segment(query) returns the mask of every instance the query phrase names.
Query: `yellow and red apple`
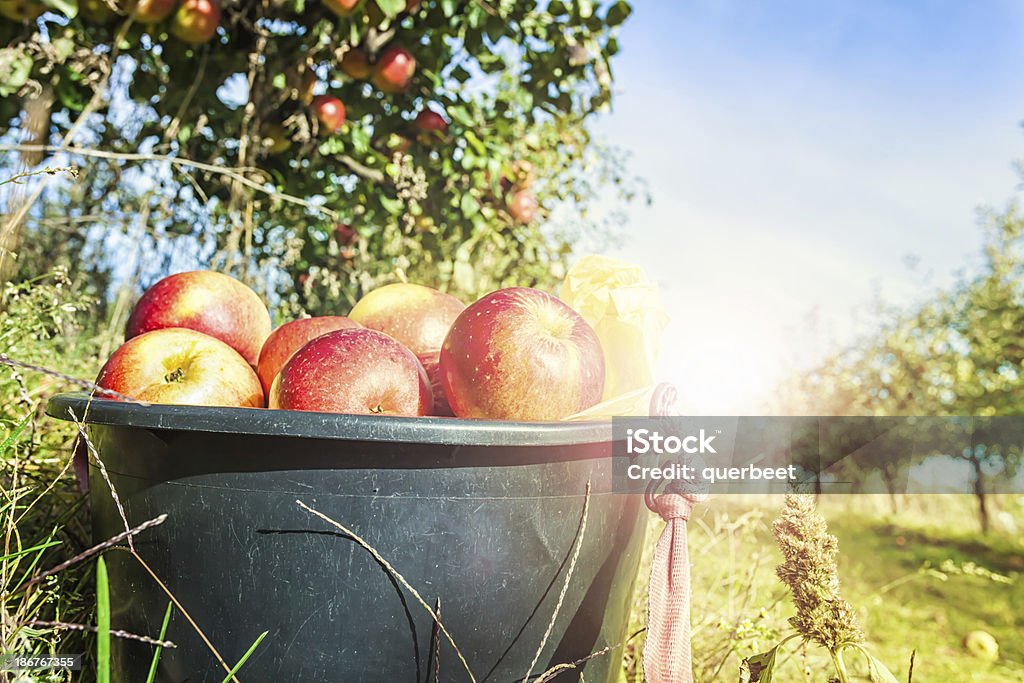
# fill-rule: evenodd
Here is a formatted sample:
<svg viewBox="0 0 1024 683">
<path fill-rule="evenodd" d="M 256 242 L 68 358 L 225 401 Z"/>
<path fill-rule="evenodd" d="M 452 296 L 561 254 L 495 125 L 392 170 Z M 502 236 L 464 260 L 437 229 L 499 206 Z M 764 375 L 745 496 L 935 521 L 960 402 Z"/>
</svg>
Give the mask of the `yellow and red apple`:
<svg viewBox="0 0 1024 683">
<path fill-rule="evenodd" d="M 247 361 L 234 349 L 216 338 L 186 328 L 165 328 L 144 333 L 130 339 L 117 349 L 100 371 L 96 384 L 143 402 L 167 404 L 209 406 L 264 407 L 264 395 L 258 377 Z"/>
<path fill-rule="evenodd" d="M 272 332 L 265 342 L 259 356 L 257 372 L 265 392 L 269 394 L 274 379 L 293 354 L 310 341 L 328 332 L 342 329 L 361 328 L 361 324 L 341 316 L 325 316 L 294 320 L 282 325 Z"/>
<path fill-rule="evenodd" d="M 535 217 L 539 207 L 536 197 L 532 191 L 528 189 L 519 189 L 509 196 L 507 204 L 509 213 L 515 221 L 525 224 L 531 222 Z"/>
<path fill-rule="evenodd" d="M 188 328 L 217 338 L 231 346 L 251 365 L 256 365 L 262 345 L 271 332 L 271 321 L 267 306 L 253 290 L 232 277 L 211 271 L 190 271 L 169 276 L 159 281 L 143 294 L 130 316 L 125 337 L 129 339 L 153 330 L 172 327 Z"/>
<path fill-rule="evenodd" d="M 171 20 L 170 32 L 180 40 L 195 45 L 206 43 L 213 38 L 220 23 L 221 11 L 218 0 L 183 0 Z"/>
<path fill-rule="evenodd" d="M 357 328 L 338 330 L 324 334 L 307 343 L 291 357 L 274 380 L 269 399 L 270 408 L 337 413 L 419 416 L 430 414 L 432 397 L 426 374 L 414 354 L 391 337 L 373 330 Z"/>
<path fill-rule="evenodd" d="M 508 288 L 489 294 L 466 308 L 452 325 L 440 353 L 440 371 L 444 392 L 453 411 L 458 417 L 533 421 L 558 420 L 593 406 L 602 398 L 605 371 L 603 353 L 595 332 L 583 318 L 565 303 L 550 294 L 531 288 Z"/>
<path fill-rule="evenodd" d="M 348 317 L 364 326 L 384 333 L 394 338 L 415 354 L 427 372 L 435 398 L 434 415 L 451 415 L 440 381 L 439 368 L 439 353 L 450 327 L 466 306 L 457 298 L 429 287 L 408 283 L 398 283 L 385 286 L 372 291 L 357 302 Z"/>
<path fill-rule="evenodd" d="M 155 24 L 161 22 L 169 16 L 173 12 L 178 0 L 139 0 L 132 10 L 131 15 L 135 22 L 143 24 Z"/>
</svg>

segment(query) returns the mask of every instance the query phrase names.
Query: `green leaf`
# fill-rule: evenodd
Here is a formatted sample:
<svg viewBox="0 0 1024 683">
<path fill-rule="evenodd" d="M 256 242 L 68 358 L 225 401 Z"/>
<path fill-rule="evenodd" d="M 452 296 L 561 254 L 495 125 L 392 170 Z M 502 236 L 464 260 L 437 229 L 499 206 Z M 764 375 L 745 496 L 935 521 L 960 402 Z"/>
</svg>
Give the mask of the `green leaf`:
<svg viewBox="0 0 1024 683">
<path fill-rule="evenodd" d="M 621 25 L 632 13 L 632 6 L 625 0 L 619 0 L 608 9 L 605 19 L 605 22 L 608 26 L 613 27 Z"/>
<path fill-rule="evenodd" d="M 468 193 L 462 195 L 460 202 L 460 208 L 465 217 L 471 217 L 477 213 L 480 207 L 479 203 L 475 197 Z"/>
<path fill-rule="evenodd" d="M 15 48 L 5 48 L 0 51 L 0 96 L 6 97 L 13 94 L 29 80 L 33 64 L 31 57 L 20 50 Z"/>
<path fill-rule="evenodd" d="M 272 82 L 272 86 L 276 89 L 281 90 L 285 89 L 287 83 L 287 79 L 285 73 L 278 73 L 273 77 Z"/>
<path fill-rule="evenodd" d="M 862 650 L 867 658 L 869 666 L 869 678 L 872 683 L 900 683 L 883 663 L 865 651 Z"/>
<path fill-rule="evenodd" d="M 145 683 L 154 683 L 160 658 L 163 647 L 158 644 L 155 648 L 148 675 Z M 165 639 L 167 630 L 172 613 L 173 603 L 169 602 L 167 607 L 158 639 L 162 641 Z"/>
<path fill-rule="evenodd" d="M 776 662 L 776 657 L 778 650 L 778 645 L 770 650 L 744 659 L 741 665 L 741 680 L 745 683 L 771 683 L 774 679 L 774 674 L 773 670 Z"/>
<path fill-rule="evenodd" d="M 97 668 L 96 683 L 110 683 L 110 601 L 108 575 L 105 561 L 101 555 L 97 561 L 96 575 L 97 589 L 96 597 L 97 611 L 97 625 L 96 648 Z"/>
<path fill-rule="evenodd" d="M 228 673 L 226 677 L 223 679 L 222 683 L 228 683 L 242 667 L 264 639 L 269 633 L 269 631 L 263 631 L 242 657 Z"/>
<path fill-rule="evenodd" d="M 42 0 L 42 4 L 59 12 L 70 18 L 75 18 L 78 13 L 78 4 L 77 0 Z"/>
<path fill-rule="evenodd" d="M 394 18 L 404 11 L 406 4 L 406 0 L 375 0 L 376 4 L 384 13 L 389 18 Z"/>
</svg>

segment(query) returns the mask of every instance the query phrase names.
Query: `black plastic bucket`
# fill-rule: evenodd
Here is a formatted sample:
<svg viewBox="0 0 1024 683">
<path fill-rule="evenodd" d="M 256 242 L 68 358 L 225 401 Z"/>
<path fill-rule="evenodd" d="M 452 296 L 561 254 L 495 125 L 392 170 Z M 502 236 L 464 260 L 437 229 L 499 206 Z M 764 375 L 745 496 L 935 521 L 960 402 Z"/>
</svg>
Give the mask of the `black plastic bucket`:
<svg viewBox="0 0 1024 683">
<path fill-rule="evenodd" d="M 442 619 L 479 680 L 509 683 L 525 676 L 554 611 L 581 525 L 588 481 L 593 483 L 586 529 L 569 589 L 533 677 L 558 663 L 573 662 L 624 640 L 646 511 L 639 497 L 610 493 L 611 423 L 506 423 L 434 418 L 400 418 L 243 409 L 135 405 L 71 394 L 54 397 L 46 409 L 53 418 L 83 420 L 133 526 L 166 512 L 166 522 L 135 537 L 135 548 L 208 636 L 230 666 L 240 658 L 263 630 L 270 633 L 237 676 L 246 682 L 409 681 L 469 681 L 469 677 L 428 614 L 368 552 L 343 533 L 296 505 L 298 499 L 351 529 L 376 549 L 433 606 L 439 598 Z M 108 552 L 114 628 L 155 637 L 168 603 L 167 596 L 128 552 Z M 226 673 L 181 614 L 175 614 L 166 637 L 179 647 L 163 651 L 158 681 L 220 682 Z M 103 541 L 126 528 L 95 462 L 89 464 L 94 539 Z M 113 650 L 113 681 L 145 681 L 153 646 L 115 638 Z M 617 648 L 584 664 L 587 682 L 616 680 L 622 649 Z M 578 681 L 578 670 L 555 679 Z"/>
</svg>

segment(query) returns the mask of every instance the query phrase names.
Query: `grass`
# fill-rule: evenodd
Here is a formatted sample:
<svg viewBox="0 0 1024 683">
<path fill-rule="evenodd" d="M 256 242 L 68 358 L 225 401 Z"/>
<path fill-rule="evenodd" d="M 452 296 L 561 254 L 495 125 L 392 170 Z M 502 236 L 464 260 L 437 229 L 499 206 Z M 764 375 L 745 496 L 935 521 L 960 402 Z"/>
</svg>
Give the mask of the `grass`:
<svg viewBox="0 0 1024 683">
<path fill-rule="evenodd" d="M 982 536 L 977 533 L 971 498 L 953 496 L 908 497 L 901 515 L 888 514 L 886 501 L 870 497 L 824 499 L 820 506 L 840 544 L 839 565 L 843 596 L 857 607 L 869 639 L 868 648 L 902 681 L 906 682 L 911 652 L 916 650 L 913 680 L 965 683 L 1007 683 L 1024 681 L 1024 574 L 1024 545 L 1018 535 L 1004 531 Z M 723 496 L 701 506 L 690 523 L 690 549 L 693 578 L 693 650 L 697 682 L 736 682 L 741 658 L 767 649 L 792 631 L 785 620 L 794 613 L 787 594 L 774 575 L 774 568 L 781 560 L 769 527 L 781 506 L 781 497 L 744 498 Z M 803 653 L 793 640 L 782 655 L 781 681 L 825 681 L 827 660 L 815 652 Z M 964 636 L 975 629 L 990 632 L 1000 644 L 999 660 L 992 664 L 971 656 L 962 645 Z M 629 648 L 621 682 L 641 681 L 637 668 L 640 646 Z M 848 658 L 858 680 L 868 680 L 865 664 L 852 653 Z M 643 626 L 644 595 L 636 601 L 632 626 Z M 1007 506 L 1019 506 L 1020 502 L 1006 499 Z"/>
</svg>

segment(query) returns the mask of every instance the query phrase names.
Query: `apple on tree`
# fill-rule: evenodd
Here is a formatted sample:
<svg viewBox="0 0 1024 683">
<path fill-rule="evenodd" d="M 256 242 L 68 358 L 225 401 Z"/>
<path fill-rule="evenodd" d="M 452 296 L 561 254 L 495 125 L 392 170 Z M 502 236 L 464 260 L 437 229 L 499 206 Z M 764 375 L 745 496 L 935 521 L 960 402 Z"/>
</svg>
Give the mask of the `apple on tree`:
<svg viewBox="0 0 1024 683">
<path fill-rule="evenodd" d="M 374 85 L 386 93 L 398 93 L 403 91 L 409 86 L 416 69 L 416 60 L 406 48 L 398 45 L 390 45 L 378 57 L 373 78 Z"/>
<path fill-rule="evenodd" d="M 220 23 L 221 12 L 218 0 L 183 0 L 171 20 L 170 32 L 182 41 L 195 45 L 206 43 L 213 38 Z"/>
<path fill-rule="evenodd" d="M 132 10 L 131 15 L 135 22 L 143 24 L 155 24 L 161 22 L 171 15 L 177 3 L 177 0 L 139 0 Z"/>
<path fill-rule="evenodd" d="M 308 342 L 328 332 L 341 329 L 361 328 L 360 324 L 348 318 L 340 316 L 324 316 L 294 320 L 282 325 L 272 332 L 263 345 L 257 366 L 257 372 L 265 392 L 269 395 L 273 380 L 293 354 Z"/>
<path fill-rule="evenodd" d="M 524 224 L 530 223 L 536 216 L 539 206 L 535 194 L 529 189 L 518 189 L 510 195 L 507 201 L 507 206 L 509 213 L 514 220 L 519 223 Z"/>
<path fill-rule="evenodd" d="M 455 415 L 459 417 L 533 421 L 561 419 L 591 407 L 602 398 L 605 370 L 603 352 L 595 332 L 581 316 L 556 297 L 536 289 L 515 287 L 493 292 L 472 304 L 459 315 L 448 334 L 440 353 L 440 371 L 444 392 Z"/>
<path fill-rule="evenodd" d="M 338 16 L 344 18 L 352 15 L 362 0 L 324 0 L 324 5 Z"/>
<path fill-rule="evenodd" d="M 147 332 L 130 339 L 117 349 L 100 371 L 96 382 L 100 387 L 112 390 L 140 401 L 165 404 L 209 406 L 264 407 L 264 395 L 257 375 L 249 364 L 236 350 L 216 338 L 186 328 L 164 328 Z"/>
<path fill-rule="evenodd" d="M 362 81 L 370 78 L 373 73 L 373 67 L 370 62 L 368 54 L 364 48 L 356 46 L 349 49 L 344 53 L 340 65 L 341 70 L 347 75 L 353 79 Z"/>
<path fill-rule="evenodd" d="M 172 327 L 190 328 L 221 340 L 233 348 L 251 365 L 256 365 L 263 344 L 272 329 L 269 312 L 265 304 L 253 290 L 232 277 L 212 271 L 191 271 L 171 275 L 161 280 L 147 290 L 136 304 L 128 321 L 125 337 L 129 339 L 153 330 Z"/>
<path fill-rule="evenodd" d="M 413 124 L 419 133 L 422 140 L 428 141 L 442 136 L 447 130 L 448 124 L 444 117 L 440 114 L 430 109 L 425 108 L 419 112 L 414 120 Z"/>
<path fill-rule="evenodd" d="M 269 408 L 337 413 L 418 416 L 429 415 L 432 404 L 432 395 L 425 372 L 413 353 L 391 337 L 374 330 L 357 328 L 332 331 L 313 339 L 292 355 L 273 382 L 269 400 Z"/>
<path fill-rule="evenodd" d="M 346 119 L 346 109 L 341 100 L 336 97 L 329 95 L 321 95 L 314 98 L 312 102 L 313 111 L 320 124 L 328 134 L 333 134 L 343 125 Z"/>
<path fill-rule="evenodd" d="M 349 317 L 364 326 L 384 333 L 392 337 L 414 353 L 426 370 L 434 395 L 434 415 L 452 415 L 442 388 L 439 373 L 439 360 L 440 350 L 452 324 L 466 307 L 461 301 L 450 295 L 426 286 L 408 283 L 396 283 L 375 289 L 359 300 L 350 312 Z"/>
</svg>

